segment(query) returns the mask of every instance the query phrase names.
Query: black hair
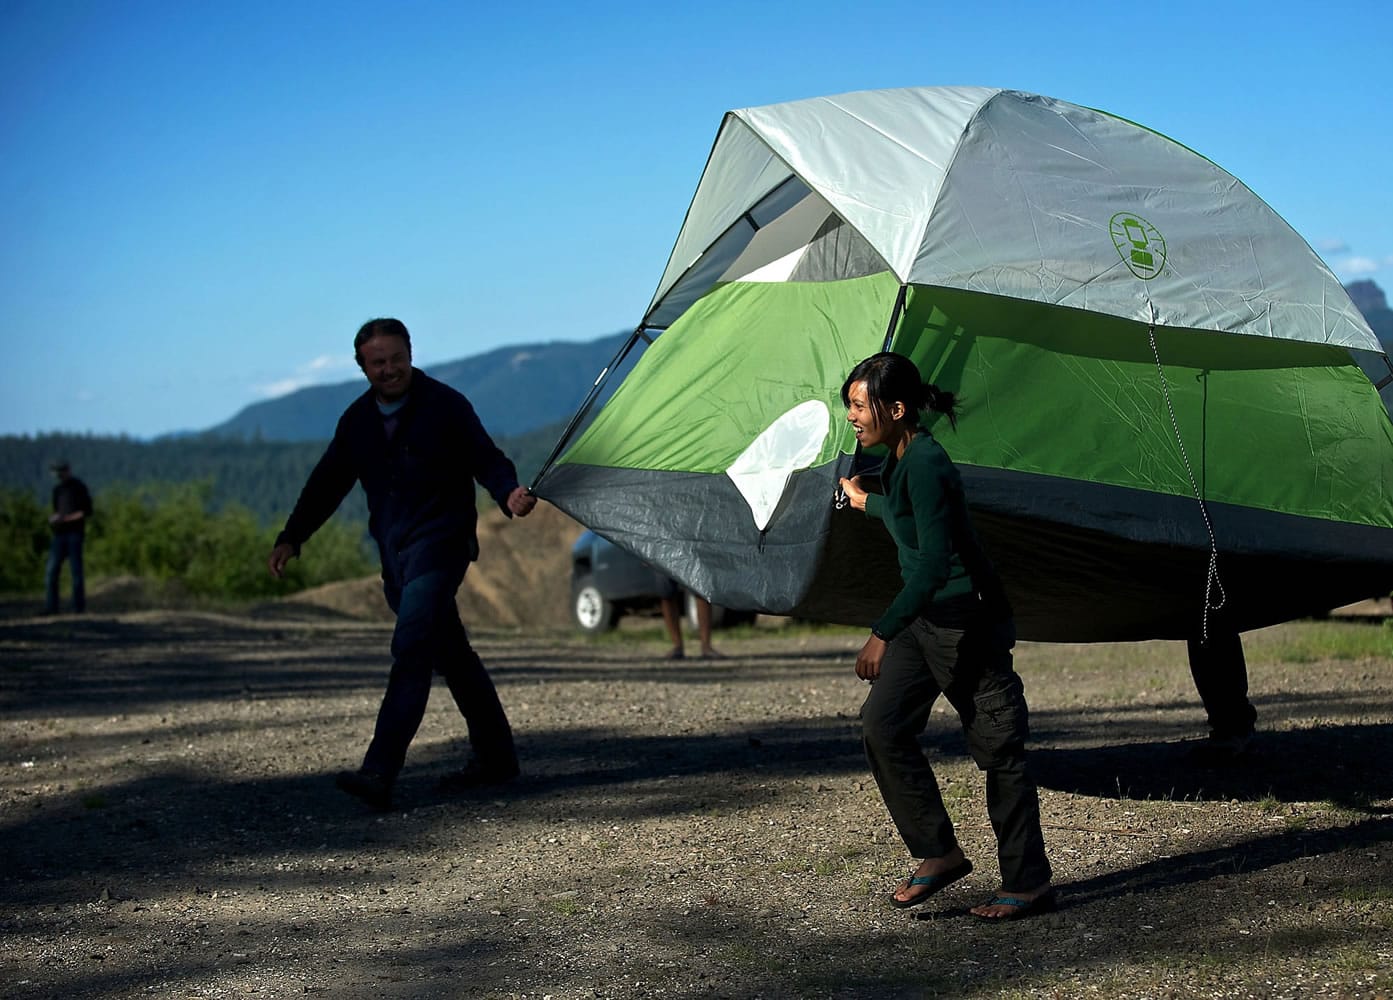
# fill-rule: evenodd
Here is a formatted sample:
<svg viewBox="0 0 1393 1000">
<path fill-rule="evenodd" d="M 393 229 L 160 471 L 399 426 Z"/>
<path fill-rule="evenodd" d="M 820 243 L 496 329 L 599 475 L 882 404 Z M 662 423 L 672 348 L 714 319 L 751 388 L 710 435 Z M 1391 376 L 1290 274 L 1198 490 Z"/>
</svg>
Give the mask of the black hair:
<svg viewBox="0 0 1393 1000">
<path fill-rule="evenodd" d="M 868 400 L 877 420 L 887 424 L 891 420 L 889 408 L 895 401 L 904 403 L 911 423 L 917 425 L 919 411 L 926 409 L 945 414 L 952 427 L 956 429 L 957 409 L 957 398 L 954 393 L 924 382 L 917 368 L 909 358 L 893 352 L 882 352 L 865 359 L 854 367 L 841 387 L 841 399 L 844 405 L 850 407 L 850 388 L 858 382 L 865 382 Z"/>
<path fill-rule="evenodd" d="M 409 354 L 410 351 L 410 336 L 406 327 L 401 321 L 394 318 L 376 318 L 364 323 L 357 333 L 354 340 L 354 349 L 355 361 L 362 365 L 361 346 L 368 341 L 377 336 L 385 336 L 400 337 L 405 343 Z"/>
</svg>

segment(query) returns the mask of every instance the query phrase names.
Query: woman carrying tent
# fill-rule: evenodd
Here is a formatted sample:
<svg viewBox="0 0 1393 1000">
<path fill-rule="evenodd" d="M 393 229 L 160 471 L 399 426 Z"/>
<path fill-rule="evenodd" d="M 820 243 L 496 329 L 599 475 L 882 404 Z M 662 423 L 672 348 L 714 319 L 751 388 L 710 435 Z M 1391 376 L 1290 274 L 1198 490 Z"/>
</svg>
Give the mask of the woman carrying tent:
<svg viewBox="0 0 1393 1000">
<path fill-rule="evenodd" d="M 904 586 L 875 624 L 856 662 L 856 675 L 872 685 L 862 709 L 863 742 L 870 767 L 895 825 L 912 855 L 924 859 L 889 899 L 894 907 L 915 907 L 973 870 L 958 844 L 932 770 L 917 740 L 940 693 L 958 711 L 972 758 L 985 773 L 988 814 L 997 840 L 1002 890 L 970 912 L 984 919 L 1017 919 L 1054 909 L 1055 897 L 1040 824 L 1037 790 L 1026 769 L 1027 708 L 1020 679 L 1011 666 L 1014 631 L 1009 603 L 971 525 L 959 473 L 940 444 L 918 421 L 924 408 L 943 414 L 956 426 L 955 396 L 923 381 L 912 360 L 888 351 L 863 360 L 849 374 L 840 392 L 861 448 L 884 445 L 890 451 L 881 474 L 884 495 L 869 494 L 858 479 L 840 480 L 851 505 L 884 522 L 897 547 Z"/>
</svg>

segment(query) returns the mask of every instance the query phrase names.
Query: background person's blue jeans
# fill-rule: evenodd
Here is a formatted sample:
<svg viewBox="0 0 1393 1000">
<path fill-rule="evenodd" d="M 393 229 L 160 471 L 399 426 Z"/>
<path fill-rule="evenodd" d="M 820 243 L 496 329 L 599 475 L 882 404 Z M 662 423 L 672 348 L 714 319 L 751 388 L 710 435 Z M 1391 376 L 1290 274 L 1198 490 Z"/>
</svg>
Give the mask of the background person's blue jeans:
<svg viewBox="0 0 1393 1000">
<path fill-rule="evenodd" d="M 494 686 L 480 658 L 473 649 L 458 613 L 455 596 L 464 575 L 460 572 L 431 572 L 410 580 L 400 590 L 389 580 L 383 588 L 397 619 L 391 646 L 394 660 L 372 739 L 361 768 L 393 781 L 403 765 L 408 748 L 425 714 L 434 671 L 443 675 L 459 710 L 467 722 L 470 743 L 481 765 L 506 771 L 516 767 L 516 755 L 509 723 Z"/>
<path fill-rule="evenodd" d="M 77 532 L 53 533 L 46 570 L 46 599 L 45 610 L 49 613 L 56 613 L 59 609 L 59 584 L 62 564 L 64 560 L 68 561 L 72 580 L 72 596 L 73 610 L 80 613 L 85 611 L 85 585 L 83 561 L 83 548 L 84 534 Z"/>
</svg>

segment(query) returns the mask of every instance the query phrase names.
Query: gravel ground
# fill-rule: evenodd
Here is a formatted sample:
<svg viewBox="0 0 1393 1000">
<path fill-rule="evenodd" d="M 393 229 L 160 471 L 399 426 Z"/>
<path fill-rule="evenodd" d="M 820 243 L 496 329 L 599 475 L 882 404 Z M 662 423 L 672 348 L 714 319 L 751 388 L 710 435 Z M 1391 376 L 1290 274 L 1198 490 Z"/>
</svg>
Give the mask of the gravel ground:
<svg viewBox="0 0 1393 1000">
<path fill-rule="evenodd" d="M 663 662 L 661 635 L 650 622 L 596 642 L 557 632 L 476 634 L 515 725 L 526 774 L 516 785 L 471 796 L 442 796 L 433 783 L 462 760 L 461 723 L 440 684 L 399 784 L 397 811 L 373 816 L 334 788 L 330 776 L 360 759 L 384 683 L 388 628 L 299 612 L 278 619 L 164 611 L 0 622 L 0 993 L 7 997 L 905 997 L 1389 997 L 1393 984 L 1393 627 L 1375 622 L 1293 623 L 1247 637 L 1251 676 L 1264 734 L 1251 761 L 1219 770 L 1188 766 L 1184 752 L 1203 727 L 1180 644 L 1021 645 L 1017 661 L 1032 709 L 1033 758 L 1062 907 L 1057 913 L 1011 924 L 985 924 L 966 913 L 997 886 L 981 784 L 949 712 L 940 705 L 924 738 L 976 872 L 913 914 L 888 908 L 885 895 L 910 867 L 860 755 L 856 714 L 864 690 L 850 672 L 859 637 L 849 631 L 760 628 L 719 637 L 726 660 Z"/>
</svg>

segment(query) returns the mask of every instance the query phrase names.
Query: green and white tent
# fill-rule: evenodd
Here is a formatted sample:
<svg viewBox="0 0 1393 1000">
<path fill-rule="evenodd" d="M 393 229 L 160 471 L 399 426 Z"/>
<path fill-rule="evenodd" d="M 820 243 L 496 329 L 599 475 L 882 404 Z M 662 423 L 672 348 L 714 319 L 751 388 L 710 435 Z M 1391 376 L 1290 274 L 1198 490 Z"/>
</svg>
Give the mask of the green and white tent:
<svg viewBox="0 0 1393 1000">
<path fill-rule="evenodd" d="M 585 524 L 723 605 L 855 624 L 872 621 L 900 586 L 895 554 L 882 527 L 833 502 L 838 478 L 864 466 L 837 394 L 853 363 L 887 347 L 914 358 L 925 377 L 960 396 L 959 428 L 932 427 L 962 472 L 980 535 L 1008 585 L 1023 637 L 1075 641 L 1200 635 L 1220 604 L 1228 623 L 1244 630 L 1387 592 L 1393 587 L 1393 427 L 1386 402 L 1393 374 L 1382 348 L 1336 278 L 1298 234 L 1239 180 L 1180 143 L 1116 116 L 1036 95 L 988 88 L 950 87 L 858 92 L 727 113 L 652 303 L 617 363 L 639 342 L 650 344 L 604 407 L 539 478 L 535 491 Z"/>
</svg>

